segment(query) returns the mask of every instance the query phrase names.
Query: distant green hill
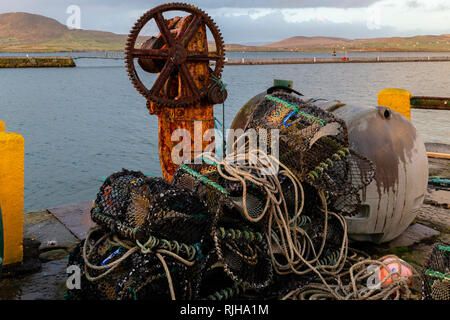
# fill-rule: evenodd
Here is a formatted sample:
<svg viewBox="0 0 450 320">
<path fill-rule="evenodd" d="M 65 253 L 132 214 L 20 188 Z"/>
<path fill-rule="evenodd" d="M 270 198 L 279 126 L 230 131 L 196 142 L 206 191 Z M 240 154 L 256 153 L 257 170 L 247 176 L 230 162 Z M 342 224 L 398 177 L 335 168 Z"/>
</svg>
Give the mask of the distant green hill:
<svg viewBox="0 0 450 320">
<path fill-rule="evenodd" d="M 53 19 L 39 15 L 19 12 L 0 14 L 0 52 L 44 52 L 67 51 L 88 51 L 103 50 L 118 51 L 124 49 L 127 36 L 108 32 L 85 30 L 70 30 L 64 25 Z M 360 39 L 353 40 L 349 39 L 328 37 L 308 37 L 298 36 L 262 46 L 246 46 L 238 44 L 225 44 L 226 51 L 330 51 L 334 50 L 343 51 L 450 51 L 450 33 L 437 36 L 428 35 L 409 37 L 403 37 Z"/>
<path fill-rule="evenodd" d="M 262 47 L 267 49 L 272 48 L 294 51 L 327 51 L 335 49 L 340 51 L 344 50 L 351 51 L 450 51 L 450 34 L 443 34 L 441 35 L 425 35 L 409 37 L 376 38 L 362 39 L 356 39 L 352 40 L 343 38 L 319 37 L 301 37 L 301 36 L 289 38 L 275 43 L 268 44 Z"/>
</svg>

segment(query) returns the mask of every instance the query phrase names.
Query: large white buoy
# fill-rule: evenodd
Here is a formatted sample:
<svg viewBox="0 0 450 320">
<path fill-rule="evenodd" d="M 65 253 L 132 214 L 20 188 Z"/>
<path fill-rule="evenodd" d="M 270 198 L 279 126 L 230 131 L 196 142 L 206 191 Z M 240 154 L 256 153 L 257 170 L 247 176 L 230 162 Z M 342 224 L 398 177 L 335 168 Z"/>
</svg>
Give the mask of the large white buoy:
<svg viewBox="0 0 450 320">
<path fill-rule="evenodd" d="M 376 167 L 376 173 L 374 181 L 361 191 L 362 206 L 358 215 L 347 218 L 350 237 L 356 240 L 380 243 L 391 240 L 400 235 L 415 219 L 424 199 L 428 182 L 428 161 L 424 143 L 412 123 L 401 114 L 386 107 L 375 107 L 343 105 L 333 111 L 335 115 L 343 119 L 347 123 L 350 147 L 372 160 Z"/>
</svg>

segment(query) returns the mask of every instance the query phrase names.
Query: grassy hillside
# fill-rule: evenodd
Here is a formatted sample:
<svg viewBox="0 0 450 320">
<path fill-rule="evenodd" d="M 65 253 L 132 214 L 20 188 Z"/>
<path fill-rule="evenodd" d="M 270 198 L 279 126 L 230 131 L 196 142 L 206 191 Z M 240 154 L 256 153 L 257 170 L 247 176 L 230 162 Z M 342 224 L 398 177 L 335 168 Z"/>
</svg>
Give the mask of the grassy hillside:
<svg viewBox="0 0 450 320">
<path fill-rule="evenodd" d="M 38 15 L 25 13 L 8 13 L 4 14 L 0 14 L 0 51 L 6 52 L 39 51 L 67 51 L 90 50 L 123 50 L 127 36 L 107 32 L 84 30 L 70 30 L 64 25 L 53 19 Z"/>
<path fill-rule="evenodd" d="M 265 45 L 264 48 L 276 48 L 289 51 L 329 51 L 334 49 L 338 50 L 357 51 L 450 51 L 450 34 L 444 34 L 438 36 L 428 35 L 409 37 L 375 38 L 369 39 L 357 39 L 353 40 L 341 38 L 317 37 L 293 37 L 274 43 Z"/>
<path fill-rule="evenodd" d="M 263 47 L 270 48 L 299 48 L 310 47 L 325 46 L 329 46 L 346 45 L 351 42 L 351 40 L 342 38 L 322 37 L 312 37 L 296 36 L 277 42 L 265 45 Z"/>
</svg>

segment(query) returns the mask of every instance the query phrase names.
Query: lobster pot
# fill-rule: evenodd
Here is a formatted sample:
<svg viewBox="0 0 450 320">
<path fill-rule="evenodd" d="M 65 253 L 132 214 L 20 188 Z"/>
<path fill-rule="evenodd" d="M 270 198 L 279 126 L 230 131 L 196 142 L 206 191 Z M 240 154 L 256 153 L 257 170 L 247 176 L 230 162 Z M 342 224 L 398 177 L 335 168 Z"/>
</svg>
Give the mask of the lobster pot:
<svg viewBox="0 0 450 320">
<path fill-rule="evenodd" d="M 212 260 L 223 265 L 223 270 L 227 277 L 237 284 L 253 289 L 266 287 L 272 279 L 272 267 L 268 252 L 266 238 L 262 235 L 266 220 L 259 223 L 252 223 L 242 218 L 242 186 L 240 182 L 230 182 L 220 176 L 215 165 L 205 163 L 199 164 L 181 165 L 174 177 L 173 184 L 194 191 L 201 199 L 207 203 L 210 210 L 216 213 L 215 222 L 212 228 L 212 238 L 214 249 Z M 264 198 L 264 192 L 260 189 L 248 185 L 250 190 L 248 202 L 250 212 L 260 212 L 261 202 L 258 197 Z"/>
<path fill-rule="evenodd" d="M 209 227 L 211 220 L 211 216 L 204 202 L 190 191 L 170 184 L 159 178 L 148 178 L 140 172 L 124 170 L 114 174 L 107 178 L 99 191 L 94 205 L 91 211 L 92 220 L 98 224 L 118 234 L 127 239 L 145 241 L 151 236 L 168 240 L 174 240 L 192 245 L 200 241 Z"/>
<path fill-rule="evenodd" d="M 423 278 L 423 291 L 422 298 L 425 300 L 450 300 L 450 247 L 442 244 L 436 244 L 432 249 L 425 264 L 422 276 Z"/>
<path fill-rule="evenodd" d="M 279 130 L 279 137 L 278 152 L 280 162 L 287 166 L 300 180 L 305 181 L 316 189 L 325 191 L 330 199 L 330 208 L 344 215 L 352 215 L 358 212 L 360 202 L 359 191 L 373 180 L 375 169 L 371 161 L 357 152 L 349 148 L 347 127 L 344 121 L 293 94 L 279 91 L 266 95 L 255 104 L 246 124 L 244 130 L 254 129 L 258 132 L 267 132 L 267 146 L 273 146 L 270 132 L 274 129 Z M 274 153 L 274 149 L 268 152 Z"/>
<path fill-rule="evenodd" d="M 293 170 L 312 184 L 330 192 L 330 208 L 346 216 L 350 238 L 359 241 L 368 241 L 378 243 L 389 241 L 400 235 L 414 220 L 423 202 L 428 182 L 428 164 L 425 146 L 422 139 L 410 121 L 401 114 L 386 107 L 350 105 L 338 101 L 319 98 L 310 98 L 293 93 L 290 88 L 270 88 L 267 92 L 261 93 L 250 99 L 237 114 L 231 126 L 232 129 L 244 129 L 255 125 L 254 118 L 262 120 L 263 125 L 275 120 L 280 128 L 280 160 L 284 161 Z M 310 130 L 314 135 L 314 126 L 322 126 L 317 120 L 325 120 L 325 126 L 312 137 L 320 137 L 319 140 L 311 139 L 314 143 L 309 145 L 309 152 L 303 147 L 308 140 L 304 124 L 309 120 Z M 268 101 L 267 95 L 285 100 L 284 108 L 274 108 L 272 104 L 280 104 L 273 99 Z M 299 130 L 299 132 L 285 140 L 283 132 Z M 304 115 L 299 112 L 289 117 L 293 106 L 308 114 Z M 299 116 L 303 116 L 302 125 L 297 130 L 295 126 Z M 325 119 L 317 108 L 328 113 Z M 336 142 L 349 150 L 337 148 Z M 356 194 L 350 191 L 358 189 L 357 185 L 362 186 Z M 347 144 L 340 138 L 346 134 Z M 298 165 L 309 170 L 299 171 Z M 365 159 L 369 159 L 373 166 L 368 165 Z M 303 140 L 297 138 L 298 134 L 302 136 Z M 333 142 L 335 150 L 329 146 Z M 340 126 L 333 134 L 336 125 Z M 270 113 L 271 106 L 275 112 Z M 289 96 L 295 96 L 295 101 Z"/>
<path fill-rule="evenodd" d="M 190 191 L 170 184 L 161 179 L 147 177 L 140 172 L 123 170 L 108 177 L 100 189 L 91 212 L 91 218 L 98 225 L 98 229 L 91 229 L 88 236 L 70 255 L 69 265 L 78 265 L 83 272 L 82 290 L 69 290 L 69 299 L 167 299 L 172 294 L 181 299 L 196 299 L 199 292 L 200 276 L 204 264 L 203 252 L 208 252 L 210 247 L 205 240 L 210 235 L 212 218 L 204 202 Z M 174 287 L 171 294 L 169 283 Z M 169 269 L 171 279 L 166 275 Z M 164 256 L 162 261 L 157 255 Z"/>
<path fill-rule="evenodd" d="M 69 300 L 165 300 L 170 299 L 170 291 L 166 271 L 161 262 L 154 254 L 145 254 L 140 251 L 135 251 L 110 272 L 106 269 L 100 270 L 95 270 L 86 265 L 83 255 L 83 250 L 86 240 L 84 240 L 72 251 L 67 265 L 79 267 L 82 272 L 80 287 L 68 290 L 65 298 Z M 177 299 L 198 299 L 198 294 L 202 267 L 201 263 L 197 263 L 192 266 L 187 266 L 176 259 L 167 256 L 164 259 L 171 276 L 171 281 Z M 90 237 L 88 246 L 94 246 L 87 252 L 89 263 L 99 266 L 116 261 L 125 255 L 127 250 L 120 245 L 116 244 L 112 241 L 102 240 L 109 233 L 104 230 L 99 230 Z M 179 254 L 187 259 L 187 255 Z"/>
</svg>

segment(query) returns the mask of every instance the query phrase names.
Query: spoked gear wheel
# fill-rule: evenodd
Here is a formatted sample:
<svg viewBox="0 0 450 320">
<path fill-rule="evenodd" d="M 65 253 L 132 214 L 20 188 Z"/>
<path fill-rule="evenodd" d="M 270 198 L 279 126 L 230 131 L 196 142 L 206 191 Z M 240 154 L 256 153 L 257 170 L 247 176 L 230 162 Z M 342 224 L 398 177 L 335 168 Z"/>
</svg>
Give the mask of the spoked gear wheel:
<svg viewBox="0 0 450 320">
<path fill-rule="evenodd" d="M 125 50 L 125 60 L 127 71 L 134 86 L 147 100 L 152 101 L 162 106 L 181 107 L 193 104 L 208 94 L 209 84 L 199 88 L 195 82 L 193 77 L 187 66 L 187 62 L 209 62 L 211 60 L 215 60 L 215 66 L 212 72 L 216 78 L 220 78 L 224 63 L 224 46 L 221 34 L 217 26 L 212 19 L 203 11 L 198 8 L 188 4 L 180 3 L 171 3 L 158 6 L 146 12 L 135 24 L 129 34 Z M 148 89 L 139 78 L 135 68 L 134 58 L 144 58 L 165 61 L 162 70 L 153 84 L 152 88 Z M 164 43 L 161 49 L 147 48 L 144 47 L 140 49 L 135 48 L 136 41 L 140 32 L 147 23 L 154 18 L 157 25 Z M 191 94 L 177 99 L 169 99 L 160 95 L 161 90 L 176 68 L 186 85 L 190 90 Z M 214 38 L 216 46 L 216 53 L 192 51 L 187 49 L 188 44 L 193 38 L 203 23 L 210 31 Z M 165 19 L 162 14 L 169 11 L 184 11 L 191 14 L 192 18 L 188 27 L 177 36 L 172 36 Z"/>
</svg>

